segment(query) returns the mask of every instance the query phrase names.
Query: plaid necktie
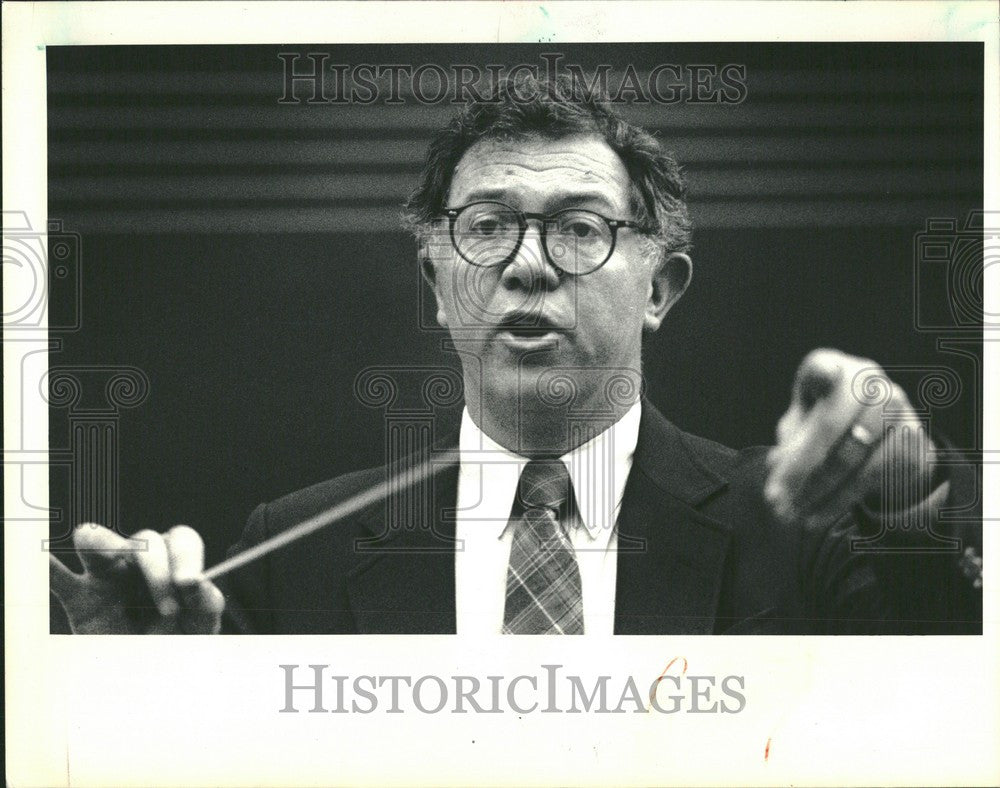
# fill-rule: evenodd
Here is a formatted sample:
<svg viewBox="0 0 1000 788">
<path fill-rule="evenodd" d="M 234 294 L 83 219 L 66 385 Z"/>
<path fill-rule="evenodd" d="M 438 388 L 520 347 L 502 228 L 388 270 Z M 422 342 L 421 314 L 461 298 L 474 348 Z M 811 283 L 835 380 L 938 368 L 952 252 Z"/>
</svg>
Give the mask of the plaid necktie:
<svg viewBox="0 0 1000 788">
<path fill-rule="evenodd" d="M 583 634 L 584 628 L 580 572 L 572 545 L 559 522 L 560 513 L 567 513 L 566 505 L 572 495 L 572 484 L 565 466 L 561 460 L 535 460 L 528 463 L 522 472 L 511 518 L 514 532 L 508 568 L 503 634 Z"/>
</svg>

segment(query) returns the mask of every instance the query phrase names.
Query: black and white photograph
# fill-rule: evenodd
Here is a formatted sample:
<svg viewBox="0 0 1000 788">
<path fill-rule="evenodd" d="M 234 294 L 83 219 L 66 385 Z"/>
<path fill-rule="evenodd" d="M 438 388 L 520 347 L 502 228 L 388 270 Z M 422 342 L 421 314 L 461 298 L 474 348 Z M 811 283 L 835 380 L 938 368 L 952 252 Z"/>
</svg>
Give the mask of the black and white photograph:
<svg viewBox="0 0 1000 788">
<path fill-rule="evenodd" d="M 975 44 L 663 45 L 260 48 L 256 47 L 67 47 L 48 50 L 49 210 L 75 242 L 80 300 L 50 308 L 80 307 L 79 326 L 49 358 L 50 436 L 66 436 L 66 464 L 51 471 L 53 586 L 72 632 L 239 632 L 323 634 L 773 634 L 980 633 L 979 432 L 981 307 L 974 235 L 982 219 L 982 47 Z M 304 534 L 203 580 L 204 565 L 258 548 L 306 522 Z M 72 542 L 86 573 L 66 571 L 60 554 Z"/>
<path fill-rule="evenodd" d="M 55 38 L 31 54 L 42 90 L 4 90 L 10 103 L 28 94 L 39 108 L 3 151 L 15 178 L 41 172 L 39 199 L 19 201 L 4 186 L 5 518 L 9 642 L 12 562 L 38 571 L 15 614 L 51 652 L 46 664 L 72 663 L 48 712 L 63 760 L 12 784 L 117 784 L 700 784 L 993 782 L 1000 776 L 996 750 L 996 613 L 989 586 L 991 361 L 1000 207 L 989 198 L 995 160 L 996 47 L 978 30 L 927 36 L 724 36 L 677 34 L 635 4 L 322 4 L 324 23 L 357 12 L 342 33 L 257 13 L 255 37 L 206 36 L 230 4 L 170 4 L 185 19 L 212 12 L 197 40 L 161 36 L 139 15 L 106 41 L 43 2 Z M 912 703 L 929 713 L 965 708 L 973 731 L 944 759 L 968 765 L 921 772 L 937 726 L 906 724 Z M 489 15 L 518 5 L 518 34 L 465 37 L 449 14 Z M 619 9 L 653 25 L 640 42 L 597 33 Z M 390 18 L 396 10 L 427 35 L 358 34 L 360 19 Z M 710 730 L 735 742 L 733 769 L 693 758 L 712 748 Z M 837 758 L 837 736 L 810 737 L 813 714 L 865 754 L 855 763 Z M 271 731 L 294 746 L 226 761 L 230 748 L 267 740 Z M 333 736 L 343 771 L 303 757 Z M 465 748 L 448 761 L 415 745 L 424 738 Z M 160 725 L 138 711 L 158 669 L 155 691 Z M 922 702 L 898 687 L 941 682 Z M 213 765 L 206 731 L 228 732 Z M 381 749 L 403 731 L 414 737 L 397 755 Z M 184 766 L 172 759 L 192 746 L 202 753 Z M 654 724 L 676 739 L 660 751 Z M 14 142 L 33 138 L 34 164 Z M 148 743 L 166 763 L 139 759 Z M 807 772 L 828 759 L 841 771 Z M 987 28 L 997 17 L 973 2 Z"/>
</svg>

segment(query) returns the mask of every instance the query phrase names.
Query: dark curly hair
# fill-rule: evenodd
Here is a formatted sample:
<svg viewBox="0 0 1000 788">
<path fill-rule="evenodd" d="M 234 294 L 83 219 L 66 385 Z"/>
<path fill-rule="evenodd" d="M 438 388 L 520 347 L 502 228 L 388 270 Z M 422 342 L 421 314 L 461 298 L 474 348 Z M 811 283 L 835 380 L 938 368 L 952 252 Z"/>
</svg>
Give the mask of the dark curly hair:
<svg viewBox="0 0 1000 788">
<path fill-rule="evenodd" d="M 653 135 L 621 118 L 611 107 L 605 97 L 582 89 L 565 75 L 552 81 L 522 73 L 517 79 L 500 81 L 494 94 L 486 100 L 469 102 L 432 140 L 418 184 L 405 204 L 403 222 L 419 239 L 443 212 L 454 171 L 464 153 L 481 139 L 510 140 L 538 136 L 555 139 L 575 134 L 593 134 L 602 138 L 624 163 L 631 180 L 630 206 L 656 252 L 689 252 L 691 245 L 691 227 L 686 204 L 686 186 L 678 164 Z"/>
</svg>

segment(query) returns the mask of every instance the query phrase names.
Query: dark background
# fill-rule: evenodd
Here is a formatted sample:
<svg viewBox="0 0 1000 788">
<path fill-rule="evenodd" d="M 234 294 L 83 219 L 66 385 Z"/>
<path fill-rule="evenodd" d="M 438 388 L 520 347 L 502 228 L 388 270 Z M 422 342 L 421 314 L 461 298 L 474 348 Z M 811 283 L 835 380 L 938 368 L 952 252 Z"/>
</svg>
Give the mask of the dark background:
<svg viewBox="0 0 1000 788">
<path fill-rule="evenodd" d="M 414 244 L 397 226 L 399 208 L 414 183 L 431 134 L 455 109 L 450 104 L 282 105 L 284 66 L 277 52 L 330 52 L 330 63 L 537 63 L 541 52 L 560 52 L 589 71 L 599 61 L 644 72 L 658 64 L 745 64 L 748 97 L 739 105 L 693 104 L 626 106 L 625 113 L 657 132 L 686 168 L 695 227 L 694 284 L 645 350 L 648 396 L 680 427 L 733 446 L 772 442 L 775 423 L 788 404 L 793 374 L 805 352 L 828 345 L 889 364 L 950 366 L 962 379 L 962 396 L 932 411 L 933 425 L 959 446 L 976 445 L 981 378 L 971 359 L 936 349 L 942 331 L 918 330 L 914 288 L 924 288 L 923 306 L 949 324 L 946 277 L 924 265 L 914 241 L 934 216 L 962 221 L 982 204 L 982 46 L 978 44 L 786 44 L 181 47 L 53 47 L 48 49 L 49 215 L 79 237 L 78 284 L 52 283 L 50 326 L 80 293 L 78 330 L 50 332 L 61 342 L 50 365 L 127 365 L 144 371 L 151 387 L 143 403 L 115 415 L 117 503 L 98 512 L 124 532 L 188 522 L 205 536 L 209 563 L 218 560 L 255 504 L 347 471 L 378 463 L 383 457 L 383 413 L 357 401 L 353 380 L 366 367 L 397 364 L 457 366 L 457 358 L 439 351 L 442 333 L 424 330 Z M 71 485 L 68 470 L 52 467 L 53 536 L 64 536 L 71 522 L 96 516 Z M 50 423 L 52 449 L 68 446 L 78 411 L 53 406 Z M 902 370 L 895 375 L 911 392 L 920 375 Z M 457 421 L 458 408 L 439 414 L 445 425 Z"/>
</svg>

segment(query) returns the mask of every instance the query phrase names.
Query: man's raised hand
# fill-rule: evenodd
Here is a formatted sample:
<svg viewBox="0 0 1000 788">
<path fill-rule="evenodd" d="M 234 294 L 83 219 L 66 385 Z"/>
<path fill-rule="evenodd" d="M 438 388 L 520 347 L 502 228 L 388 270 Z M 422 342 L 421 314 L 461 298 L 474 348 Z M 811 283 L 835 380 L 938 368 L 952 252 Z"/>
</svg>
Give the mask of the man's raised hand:
<svg viewBox="0 0 1000 788">
<path fill-rule="evenodd" d="M 833 350 L 822 349 L 811 352 L 801 364 L 795 378 L 791 405 L 777 424 L 777 445 L 768 453 L 768 475 L 764 491 L 765 500 L 778 520 L 818 522 L 838 518 L 863 499 L 881 497 L 899 511 L 922 502 L 931 491 L 928 485 L 934 466 L 934 446 L 905 393 L 875 362 Z"/>
<path fill-rule="evenodd" d="M 200 536 L 191 528 L 179 524 L 163 535 L 147 529 L 126 538 L 111 530 L 94 524 L 82 524 L 73 533 L 74 545 L 84 568 L 84 574 L 76 574 L 50 553 L 51 589 L 66 612 L 72 631 L 78 634 L 211 634 L 218 633 L 225 601 L 216 585 L 202 578 L 204 547 Z"/>
</svg>

